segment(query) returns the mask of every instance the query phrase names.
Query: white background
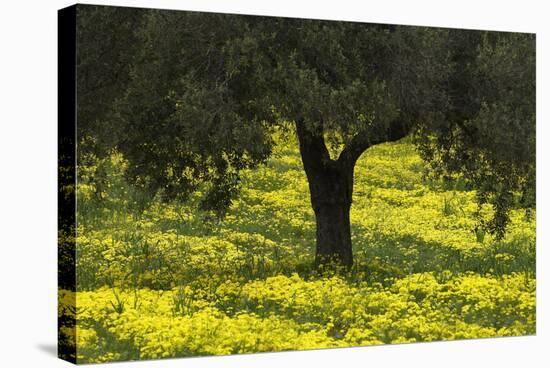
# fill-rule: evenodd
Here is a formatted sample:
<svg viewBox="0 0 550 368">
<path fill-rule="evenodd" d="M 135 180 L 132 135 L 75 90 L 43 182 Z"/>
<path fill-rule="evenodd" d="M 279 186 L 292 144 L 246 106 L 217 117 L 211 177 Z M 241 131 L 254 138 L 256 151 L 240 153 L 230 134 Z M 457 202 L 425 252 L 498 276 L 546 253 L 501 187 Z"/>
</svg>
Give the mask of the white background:
<svg viewBox="0 0 550 368">
<path fill-rule="evenodd" d="M 7 1 L 0 3 L 0 282 L 0 367 L 59 367 L 70 365 L 55 358 L 56 336 L 56 186 L 57 50 L 57 9 L 71 5 L 68 1 L 49 0 L 45 1 Z M 395 366 L 450 367 L 548 367 L 550 341 L 548 284 L 549 250 L 549 195 L 544 189 L 549 185 L 549 130 L 545 123 L 548 114 L 548 85 L 549 26 L 545 24 L 545 1 L 483 1 L 359 0 L 353 1 L 243 0 L 143 1 L 94 1 L 98 4 L 120 5 L 333 19 L 466 28 L 537 32 L 537 174 L 538 291 L 537 336 L 343 349 L 221 357 L 123 363 L 114 363 L 118 367 L 323 367 Z"/>
</svg>

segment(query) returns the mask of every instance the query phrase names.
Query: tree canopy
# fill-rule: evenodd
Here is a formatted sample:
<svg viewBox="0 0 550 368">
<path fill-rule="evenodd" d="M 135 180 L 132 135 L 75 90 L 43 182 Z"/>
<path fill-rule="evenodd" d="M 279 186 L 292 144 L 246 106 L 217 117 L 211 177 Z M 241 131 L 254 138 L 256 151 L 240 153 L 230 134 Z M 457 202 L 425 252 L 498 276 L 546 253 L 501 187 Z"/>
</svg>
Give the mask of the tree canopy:
<svg viewBox="0 0 550 368">
<path fill-rule="evenodd" d="M 277 127 L 293 124 L 299 136 L 304 167 L 308 175 L 314 208 L 315 174 L 322 168 L 322 175 L 330 177 L 332 168 L 347 168 L 352 190 L 354 163 L 366 149 L 376 144 L 400 139 L 412 134 L 422 156 L 429 164 L 434 175 L 445 177 L 459 175 L 477 190 L 479 203 L 493 203 L 495 216 L 483 225 L 498 236 L 502 236 L 508 221 L 509 210 L 517 205 L 534 208 L 535 190 L 535 38 L 532 34 L 442 29 L 438 28 L 206 13 L 86 6 L 78 9 L 78 118 L 81 151 L 102 154 L 116 148 L 130 163 L 127 172 L 129 180 L 146 191 L 162 194 L 163 198 L 184 200 L 201 186 L 206 188 L 201 207 L 222 215 L 238 192 L 239 172 L 266 162 L 273 149 L 272 131 Z M 342 147 L 337 157 L 331 157 L 328 148 L 332 144 Z"/>
</svg>

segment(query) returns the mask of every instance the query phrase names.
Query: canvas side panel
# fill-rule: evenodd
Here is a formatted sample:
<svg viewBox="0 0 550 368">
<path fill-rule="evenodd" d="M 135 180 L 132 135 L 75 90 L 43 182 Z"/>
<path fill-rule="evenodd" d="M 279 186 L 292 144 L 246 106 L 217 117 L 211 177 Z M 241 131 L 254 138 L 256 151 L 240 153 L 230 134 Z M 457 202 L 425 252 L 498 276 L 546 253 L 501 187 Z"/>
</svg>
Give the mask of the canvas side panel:
<svg viewBox="0 0 550 368">
<path fill-rule="evenodd" d="M 76 364 L 76 266 L 75 262 L 76 222 L 75 212 L 76 208 L 76 148 L 75 144 L 76 122 L 76 5 L 58 11 L 58 357 Z"/>
</svg>

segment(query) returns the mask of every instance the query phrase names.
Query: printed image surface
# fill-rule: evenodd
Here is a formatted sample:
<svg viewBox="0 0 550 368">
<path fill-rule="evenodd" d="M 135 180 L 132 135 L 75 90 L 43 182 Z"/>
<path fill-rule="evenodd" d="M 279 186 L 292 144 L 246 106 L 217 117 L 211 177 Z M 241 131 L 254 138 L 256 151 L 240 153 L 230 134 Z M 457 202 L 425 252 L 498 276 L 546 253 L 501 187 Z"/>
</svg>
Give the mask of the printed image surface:
<svg viewBox="0 0 550 368">
<path fill-rule="evenodd" d="M 60 326 L 60 344 L 75 338 L 77 363 L 217 355 L 524 335 L 536 333 L 534 35 L 169 11 L 83 6 L 77 14 L 77 86 L 79 90 L 77 136 L 76 238 L 60 232 L 60 247 L 75 246 L 76 284 L 73 289 L 60 285 L 60 319 L 76 319 L 76 328 Z"/>
</svg>

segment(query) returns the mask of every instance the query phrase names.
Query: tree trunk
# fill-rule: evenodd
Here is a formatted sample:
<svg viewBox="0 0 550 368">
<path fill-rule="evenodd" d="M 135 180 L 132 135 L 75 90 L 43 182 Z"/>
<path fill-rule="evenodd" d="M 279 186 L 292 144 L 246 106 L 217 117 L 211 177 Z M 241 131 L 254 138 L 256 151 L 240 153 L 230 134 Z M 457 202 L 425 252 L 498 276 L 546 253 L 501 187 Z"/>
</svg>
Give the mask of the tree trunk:
<svg viewBox="0 0 550 368">
<path fill-rule="evenodd" d="M 308 124 L 302 119 L 296 119 L 296 128 L 302 160 L 308 180 L 312 204 L 316 217 L 316 264 L 323 264 L 334 262 L 349 266 L 353 264 L 350 222 L 350 210 L 352 201 L 353 185 L 353 173 L 355 164 L 363 152 L 371 146 L 385 142 L 391 142 L 399 140 L 409 134 L 412 127 L 409 120 L 397 119 L 390 123 L 387 130 L 375 136 L 370 135 L 368 130 L 358 134 L 344 148 L 336 160 L 331 159 L 324 140 L 322 120 L 314 124 Z"/>
<path fill-rule="evenodd" d="M 316 218 L 316 264 L 325 264 L 333 262 L 351 267 L 353 261 L 350 222 L 349 214 L 352 202 L 353 180 L 353 165 L 346 161 L 332 160 L 326 147 L 322 134 L 318 132 L 310 132 L 303 123 L 296 123 L 302 160 L 308 180 L 312 205 Z"/>
<path fill-rule="evenodd" d="M 312 206 L 314 210 L 316 218 L 316 264 L 323 264 L 334 262 L 349 266 L 351 266 L 353 262 L 350 221 L 350 213 L 352 189 L 353 182 L 350 174 L 337 170 L 331 170 L 329 175 L 318 177 L 313 175 L 309 180 Z"/>
</svg>

